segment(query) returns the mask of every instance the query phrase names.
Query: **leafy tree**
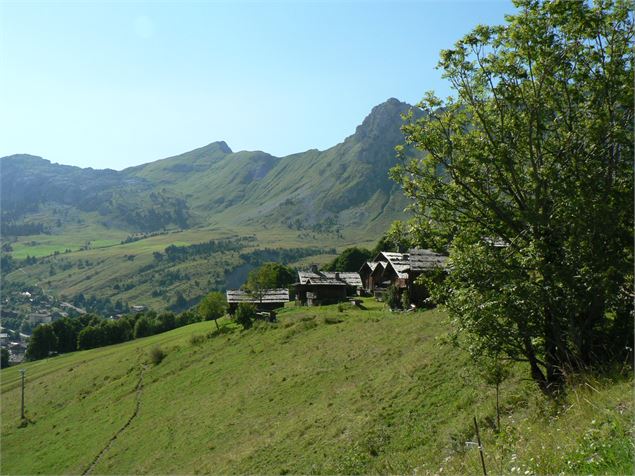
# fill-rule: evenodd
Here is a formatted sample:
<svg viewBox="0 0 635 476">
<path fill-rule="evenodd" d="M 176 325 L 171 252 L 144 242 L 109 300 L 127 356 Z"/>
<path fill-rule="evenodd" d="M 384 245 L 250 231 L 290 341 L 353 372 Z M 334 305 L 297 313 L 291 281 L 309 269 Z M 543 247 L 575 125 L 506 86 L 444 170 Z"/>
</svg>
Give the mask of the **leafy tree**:
<svg viewBox="0 0 635 476">
<path fill-rule="evenodd" d="M 251 327 L 253 322 L 256 318 L 257 314 L 257 309 L 255 305 L 251 303 L 239 303 L 235 315 L 235 319 L 237 323 L 243 326 L 243 329 L 247 329 Z"/>
<path fill-rule="evenodd" d="M 66 317 L 55 321 L 51 324 L 54 332 L 58 340 L 56 350 L 61 353 L 72 352 L 77 350 L 78 335 L 81 329 L 81 325 L 79 321 L 74 319 L 70 319 Z"/>
<path fill-rule="evenodd" d="M 282 288 L 293 284 L 296 278 L 296 273 L 292 268 L 275 262 L 269 262 L 263 264 L 258 268 L 250 272 L 248 277 L 247 284 L 248 287 L 255 288 L 259 286 L 269 288 Z"/>
<path fill-rule="evenodd" d="M 54 351 L 57 347 L 58 340 L 53 330 L 53 327 L 49 324 L 41 324 L 35 328 L 30 338 L 26 353 L 26 357 L 30 360 L 35 360 L 48 357 L 50 353 Z"/>
<path fill-rule="evenodd" d="M 544 392 L 551 393 L 562 387 L 564 369 L 595 365 L 613 356 L 632 340 L 633 250 L 633 20 L 629 2 L 617 0 L 600 1 L 592 5 L 584 1 L 541 2 L 533 0 L 517 0 L 518 14 L 506 17 L 506 26 L 479 26 L 441 55 L 440 66 L 457 95 L 443 102 L 430 92 L 419 105 L 425 114 L 422 119 L 410 120 L 403 128 L 408 144 L 427 153 L 423 160 L 406 160 L 393 172 L 407 195 L 414 199 L 413 211 L 430 232 L 449 238 L 452 270 L 445 285 L 434 290 L 437 299 L 444 300 L 459 328 L 471 333 L 470 348 L 477 355 L 505 354 L 511 359 L 528 362 L 532 376 Z"/>
<path fill-rule="evenodd" d="M 99 328 L 102 333 L 103 340 L 101 345 L 110 345 L 127 341 L 132 339 L 133 335 L 133 330 L 130 322 L 126 319 L 122 319 L 115 321 L 106 321 L 101 324 Z"/>
<path fill-rule="evenodd" d="M 361 268 L 364 263 L 373 257 L 371 251 L 364 248 L 352 247 L 343 250 L 341 254 L 330 263 L 323 268 L 328 271 L 356 272 Z"/>
<path fill-rule="evenodd" d="M 295 273 L 289 268 L 278 263 L 269 262 L 264 264 L 258 268 L 251 271 L 245 284 L 244 288 L 258 299 L 261 300 L 264 294 L 265 290 L 274 288 L 287 287 L 295 281 Z"/>
<path fill-rule="evenodd" d="M 4 253 L 0 255 L 0 268 L 2 272 L 6 274 L 12 271 L 15 267 L 15 261 L 12 255 L 6 254 L 4 254 Z"/>
<path fill-rule="evenodd" d="M 217 320 L 225 314 L 227 310 L 227 302 L 224 294 L 219 292 L 214 291 L 206 295 L 199 304 L 198 308 L 198 312 L 202 319 L 206 321 L 210 320 L 214 320 L 217 330 L 219 328 Z"/>
<path fill-rule="evenodd" d="M 105 329 L 101 326 L 94 326 L 90 325 L 81 330 L 78 335 L 77 344 L 78 350 L 83 350 L 95 348 L 108 345 Z"/>
<path fill-rule="evenodd" d="M 476 362 L 479 374 L 485 383 L 495 388 L 496 402 L 497 430 L 498 432 L 501 428 L 500 423 L 500 407 L 499 402 L 500 386 L 509 376 L 511 372 L 510 363 L 501 359 L 500 356 L 491 356 L 493 357 L 482 358 L 478 358 Z"/>
<path fill-rule="evenodd" d="M 148 336 L 155 334 L 154 333 L 153 319 L 150 318 L 144 315 L 137 320 L 134 327 L 134 332 L 133 334 L 135 339 Z"/>
<path fill-rule="evenodd" d="M 176 321 L 174 313 L 170 312 L 166 312 L 158 315 L 156 319 L 156 326 L 155 333 L 159 333 L 168 331 L 174 329 L 176 326 Z"/>
<path fill-rule="evenodd" d="M 188 301 L 180 290 L 176 294 L 174 303 L 170 306 L 174 311 L 182 310 L 188 307 Z"/>
<path fill-rule="evenodd" d="M 9 359 L 10 357 L 8 349 L 4 348 L 0 348 L 0 368 L 5 368 L 9 366 Z"/>
<path fill-rule="evenodd" d="M 385 297 L 385 301 L 389 308 L 394 310 L 395 309 L 401 309 L 402 301 L 399 290 L 396 286 L 390 285 L 386 290 Z"/>
<path fill-rule="evenodd" d="M 180 327 L 194 323 L 200 321 L 200 317 L 198 313 L 195 313 L 191 311 L 184 311 L 176 317 L 176 327 Z"/>
</svg>

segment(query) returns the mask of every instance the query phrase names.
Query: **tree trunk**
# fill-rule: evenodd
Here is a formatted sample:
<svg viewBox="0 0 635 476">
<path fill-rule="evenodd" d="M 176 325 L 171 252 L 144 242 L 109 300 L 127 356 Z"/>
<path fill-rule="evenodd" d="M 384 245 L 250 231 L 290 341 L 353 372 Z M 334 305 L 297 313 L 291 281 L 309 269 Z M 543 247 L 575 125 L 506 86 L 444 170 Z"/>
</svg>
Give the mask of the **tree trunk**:
<svg viewBox="0 0 635 476">
<path fill-rule="evenodd" d="M 525 351 L 525 355 L 529 361 L 532 379 L 536 382 L 541 390 L 544 394 L 548 394 L 548 387 L 547 380 L 544 374 L 540 368 L 531 340 L 526 334 L 523 340 Z"/>
<path fill-rule="evenodd" d="M 500 385 L 497 381 L 496 386 L 496 408 L 497 422 L 497 426 L 496 431 L 499 432 L 501 428 L 500 423 L 500 419 L 499 398 L 499 389 Z"/>
<path fill-rule="evenodd" d="M 544 320 L 545 360 L 547 392 L 552 396 L 560 392 L 564 383 L 564 377 L 563 368 L 565 363 L 562 357 L 567 353 L 564 350 L 559 326 L 556 319 L 553 316 L 550 308 L 545 305 L 544 312 Z"/>
</svg>

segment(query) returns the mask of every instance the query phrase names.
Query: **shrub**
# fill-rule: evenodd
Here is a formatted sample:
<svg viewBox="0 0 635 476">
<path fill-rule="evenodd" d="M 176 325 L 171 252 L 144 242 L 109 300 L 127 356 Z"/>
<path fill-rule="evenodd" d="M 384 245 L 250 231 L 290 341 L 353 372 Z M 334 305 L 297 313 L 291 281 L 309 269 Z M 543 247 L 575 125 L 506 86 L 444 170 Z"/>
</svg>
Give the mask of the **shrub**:
<svg viewBox="0 0 635 476">
<path fill-rule="evenodd" d="M 206 336 L 199 334 L 192 334 L 189 339 L 189 343 L 192 345 L 199 345 L 203 343 L 206 339 Z"/>
<path fill-rule="evenodd" d="M 166 354 L 159 346 L 156 346 L 151 349 L 150 354 L 150 358 L 151 362 L 155 365 L 157 365 L 162 362 L 163 359 L 165 358 Z"/>
<path fill-rule="evenodd" d="M 401 299 L 400 295 L 399 290 L 396 286 L 392 285 L 387 288 L 384 299 L 387 305 L 392 309 L 399 309 L 401 306 Z"/>
<path fill-rule="evenodd" d="M 250 328 L 254 319 L 256 318 L 257 314 L 257 310 L 255 306 L 251 303 L 239 303 L 235 315 L 235 319 L 238 324 L 242 325 L 244 329 Z"/>
<path fill-rule="evenodd" d="M 411 303 L 409 294 L 408 290 L 404 290 L 401 296 L 401 302 L 403 309 L 409 309 Z"/>
</svg>

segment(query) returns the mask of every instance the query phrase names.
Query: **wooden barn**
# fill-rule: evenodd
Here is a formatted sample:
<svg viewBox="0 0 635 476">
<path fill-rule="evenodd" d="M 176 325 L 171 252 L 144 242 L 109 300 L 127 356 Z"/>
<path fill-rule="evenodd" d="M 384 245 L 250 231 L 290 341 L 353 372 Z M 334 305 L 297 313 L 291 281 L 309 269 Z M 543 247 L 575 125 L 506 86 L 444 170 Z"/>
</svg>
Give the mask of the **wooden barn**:
<svg viewBox="0 0 635 476">
<path fill-rule="evenodd" d="M 331 304 L 346 301 L 349 296 L 358 294 L 362 287 L 362 282 L 359 273 L 351 272 L 321 272 L 315 266 L 309 271 L 302 271 L 298 272 L 298 283 L 296 283 L 296 300 L 302 305 L 306 305 L 310 306 Z"/>
<path fill-rule="evenodd" d="M 230 314 L 234 314 L 237 308 L 239 303 L 253 303 L 259 311 L 270 311 L 284 307 L 285 303 L 289 302 L 289 290 L 286 288 L 280 288 L 278 289 L 267 289 L 256 295 L 242 290 L 226 290 L 226 296 Z"/>
<path fill-rule="evenodd" d="M 384 263 L 384 268 L 381 276 L 375 283 L 375 288 L 380 287 L 385 289 L 390 285 L 394 285 L 401 289 L 407 288 L 408 283 L 409 256 L 407 253 L 387 252 L 380 252 L 373 261 L 376 262 Z"/>
</svg>

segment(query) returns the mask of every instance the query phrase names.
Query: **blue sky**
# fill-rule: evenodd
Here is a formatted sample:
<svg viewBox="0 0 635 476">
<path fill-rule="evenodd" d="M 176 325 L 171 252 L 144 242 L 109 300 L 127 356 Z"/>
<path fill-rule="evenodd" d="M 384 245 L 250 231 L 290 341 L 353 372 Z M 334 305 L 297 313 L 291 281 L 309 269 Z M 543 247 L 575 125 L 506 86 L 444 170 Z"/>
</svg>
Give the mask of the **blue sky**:
<svg viewBox="0 0 635 476">
<path fill-rule="evenodd" d="M 55 162 L 86 167 L 120 169 L 184 152 L 223 139 L 234 150 L 263 150 L 279 156 L 315 148 L 326 149 L 350 135 L 374 105 L 393 97 L 415 104 L 430 88 L 445 96 L 451 92 L 436 68 L 439 50 L 447 48 L 478 23 L 499 24 L 514 9 L 509 1 L 311 2 L 50 2 L 0 2 L 0 156 L 21 153 L 38 155 Z"/>
</svg>

